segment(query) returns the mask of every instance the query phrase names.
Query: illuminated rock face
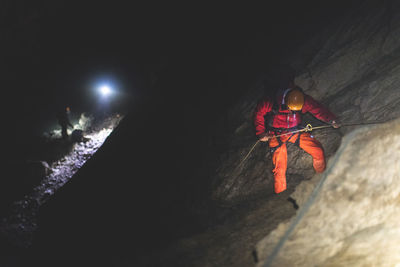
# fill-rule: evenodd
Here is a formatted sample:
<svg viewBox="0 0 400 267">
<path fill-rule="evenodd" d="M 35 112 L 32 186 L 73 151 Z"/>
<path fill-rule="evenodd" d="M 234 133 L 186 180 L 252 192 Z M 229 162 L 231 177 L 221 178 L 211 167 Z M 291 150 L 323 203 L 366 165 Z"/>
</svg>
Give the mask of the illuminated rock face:
<svg viewBox="0 0 400 267">
<path fill-rule="evenodd" d="M 52 135 L 52 140 L 48 139 L 48 147 L 43 149 L 50 155 L 52 151 L 56 151 L 60 158 L 51 156 L 50 165 L 44 161 L 36 161 L 32 160 L 8 166 L 14 168 L 12 176 L 6 180 L 8 186 L 3 186 L 1 195 L 3 206 L 10 205 L 9 212 L 1 214 L 0 227 L 2 234 L 9 237 L 15 245 L 27 247 L 32 244 L 33 233 L 37 230 L 37 213 L 39 208 L 73 177 L 76 173 L 96 152 L 101 147 L 123 116 L 111 116 L 103 121 L 93 125 L 89 120 L 84 123 L 84 116 L 81 116 L 80 124 L 75 126 L 86 130 L 84 137 L 81 129 L 82 138 L 81 143 L 77 140 L 65 143 L 59 143 L 61 137 L 59 131 Z M 3 180 L 3 185 L 6 184 Z"/>
<path fill-rule="evenodd" d="M 400 70 L 400 39 L 398 38 L 400 29 L 400 5 L 395 1 L 380 2 L 376 1 L 364 1 L 359 7 L 338 20 L 314 38 L 284 59 L 296 69 L 297 73 L 295 81 L 307 93 L 325 105 L 345 123 L 358 123 L 374 121 L 385 121 L 400 117 L 398 90 L 400 83 L 398 77 Z M 246 162 L 238 167 L 240 162 L 256 141 L 252 120 L 252 116 L 257 100 L 261 98 L 264 86 L 263 79 L 256 83 L 242 102 L 229 112 L 234 130 L 230 138 L 229 149 L 215 175 L 214 198 L 226 202 L 234 202 L 260 194 L 272 193 L 272 168 L 271 157 L 265 144 L 258 145 Z M 293 189 L 301 181 L 314 176 L 310 156 L 296 147 L 292 146 L 288 148 L 288 167 L 287 176 L 289 190 Z M 331 157 L 337 149 L 343 136 L 358 127 L 344 127 L 339 130 L 323 130 L 312 132 L 322 144 L 327 158 Z M 305 117 L 303 121 L 315 125 L 322 124 L 311 117 Z M 272 75 L 267 73 L 267 80 Z"/>
<path fill-rule="evenodd" d="M 398 251 L 400 240 L 400 163 L 400 121 L 397 120 L 386 124 L 374 127 L 367 127 L 353 132 L 344 138 L 342 144 L 337 153 L 329 162 L 327 170 L 322 176 L 314 177 L 314 179 L 324 182 L 314 201 L 306 200 L 309 192 L 314 188 L 313 182 L 304 183 L 297 188 L 294 197 L 298 199 L 301 207 L 296 216 L 304 215 L 296 225 L 270 266 L 394 266 L 400 262 L 400 255 Z M 271 253 L 278 242 L 291 224 L 290 222 L 281 225 L 257 245 L 260 258 L 264 259 Z M 264 266 L 262 261 L 258 266 Z"/>
<path fill-rule="evenodd" d="M 288 185 L 290 190 L 296 187 L 293 197 L 301 207 L 298 212 L 303 212 L 310 195 L 321 178 L 326 178 L 326 183 L 280 250 L 271 266 L 396 266 L 400 261 L 398 252 L 399 236 L 399 172 L 398 155 L 400 140 L 398 133 L 399 120 L 385 125 L 377 125 L 370 128 L 344 127 L 339 130 L 315 131 L 315 136 L 322 143 L 329 162 L 329 169 L 322 175 L 314 176 L 309 156 L 295 147 L 289 149 Z M 399 118 L 400 58 L 399 20 L 400 4 L 395 1 L 364 1 L 358 8 L 335 22 L 321 34 L 299 49 L 296 56 L 291 55 L 289 61 L 298 71 L 296 83 L 339 116 L 343 123 L 365 123 L 373 121 L 386 121 Z M 215 199 L 229 202 L 240 201 L 256 195 L 272 193 L 271 158 L 265 146 L 258 146 L 247 161 L 242 166 L 236 167 L 255 142 L 252 121 L 252 113 L 257 100 L 261 97 L 263 84 L 259 81 L 239 106 L 231 110 L 231 117 L 236 118 L 234 132 L 231 138 L 231 149 L 217 172 L 214 194 Z M 260 267 L 272 252 L 290 225 L 285 222 L 258 244 L 257 251 Z"/>
<path fill-rule="evenodd" d="M 293 59 L 293 63 L 301 71 L 295 81 L 316 99 L 326 100 L 334 113 L 339 113 L 343 121 L 355 122 L 398 118 L 400 114 L 396 107 L 397 89 L 400 84 L 398 77 L 400 59 L 399 55 L 400 43 L 399 35 L 400 31 L 400 4 L 395 1 L 388 1 L 384 3 L 377 1 L 365 1 L 358 10 L 339 20 L 328 28 L 320 35 L 301 48 L 302 52 Z M 303 55 L 307 53 L 313 54 L 307 61 Z"/>
<path fill-rule="evenodd" d="M 398 89 L 400 85 L 399 75 L 400 55 L 399 23 L 400 5 L 394 1 L 383 3 L 376 1 L 366 1 L 358 10 L 334 24 L 321 35 L 302 48 L 305 53 L 310 52 L 311 56 L 307 62 L 300 54 L 296 63 L 301 72 L 295 81 L 317 99 L 327 104 L 341 119 L 344 123 L 397 120 L 367 128 L 343 127 L 340 131 L 344 136 L 340 147 L 334 156 L 330 158 L 327 171 L 297 186 L 292 196 L 301 207 L 291 222 L 282 223 L 258 244 L 257 251 L 260 260 L 259 267 L 267 263 L 271 266 L 396 266 L 400 261 L 398 246 L 400 240 L 399 221 L 399 154 L 400 138 L 399 131 Z M 325 181 L 314 202 L 310 196 L 320 181 Z"/>
</svg>

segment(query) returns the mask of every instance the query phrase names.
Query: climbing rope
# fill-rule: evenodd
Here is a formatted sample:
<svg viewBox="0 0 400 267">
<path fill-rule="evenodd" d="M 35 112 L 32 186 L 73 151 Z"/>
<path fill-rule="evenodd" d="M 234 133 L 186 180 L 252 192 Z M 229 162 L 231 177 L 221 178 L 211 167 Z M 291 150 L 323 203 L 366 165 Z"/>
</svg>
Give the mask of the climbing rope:
<svg viewBox="0 0 400 267">
<path fill-rule="evenodd" d="M 238 166 L 240 166 L 248 157 L 254 149 L 256 146 L 260 141 L 259 139 L 253 146 L 247 154 L 239 164 Z"/>
<path fill-rule="evenodd" d="M 300 132 L 310 132 L 314 130 L 327 128 L 334 127 L 331 125 L 326 125 L 313 127 L 311 124 L 307 124 L 303 129 L 292 131 L 271 137 L 272 138 L 280 137 L 282 136 L 289 135 Z M 376 122 L 371 122 L 355 123 L 341 124 L 340 127 L 353 126 L 368 125 L 375 124 L 379 124 L 387 122 L 388 121 L 378 121 Z M 248 153 L 246 155 L 241 161 L 238 165 L 239 167 L 243 162 L 247 161 L 246 160 L 260 141 L 259 139 L 252 147 Z"/>
<path fill-rule="evenodd" d="M 307 124 L 303 129 L 292 131 L 278 135 L 274 136 L 273 138 L 300 132 L 310 132 L 314 130 L 327 128 L 334 127 L 331 125 L 326 125 L 313 127 L 311 124 Z M 236 165 L 232 172 L 233 173 L 234 173 L 242 167 L 242 165 L 248 158 L 255 148 L 261 141 L 257 140 L 243 159 L 242 159 L 238 165 Z M 373 122 L 355 123 L 341 124 L 340 127 L 351 126 L 367 125 L 372 124 L 378 124 L 388 122 L 386 121 L 379 121 L 377 122 Z M 233 183 L 234 185 L 239 176 L 235 177 L 231 184 L 232 185 L 228 191 L 230 191 L 233 187 Z"/>
<path fill-rule="evenodd" d="M 297 130 L 293 131 L 289 131 L 289 132 L 278 135 L 273 136 L 272 138 L 274 138 L 287 135 L 296 133 L 301 132 L 308 132 L 313 130 L 316 129 L 331 127 L 332 127 L 331 125 L 327 126 L 323 126 L 315 127 L 313 128 L 311 124 L 308 124 L 307 126 L 302 129 Z M 252 147 L 245 157 L 242 160 L 239 164 L 238 166 L 240 166 L 249 156 L 259 142 L 261 142 L 259 139 Z"/>
</svg>

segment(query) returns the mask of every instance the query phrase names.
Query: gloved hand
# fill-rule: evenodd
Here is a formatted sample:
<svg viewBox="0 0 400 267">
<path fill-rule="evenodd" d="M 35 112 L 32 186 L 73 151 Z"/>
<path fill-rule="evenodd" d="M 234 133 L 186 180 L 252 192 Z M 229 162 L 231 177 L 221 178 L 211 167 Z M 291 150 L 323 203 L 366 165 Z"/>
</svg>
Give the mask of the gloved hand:
<svg viewBox="0 0 400 267">
<path fill-rule="evenodd" d="M 341 127 L 341 123 L 339 121 L 335 120 L 334 119 L 331 123 L 332 127 L 335 128 L 340 128 Z"/>
<path fill-rule="evenodd" d="M 271 137 L 268 133 L 262 133 L 264 134 L 260 134 L 259 137 L 258 135 L 259 141 L 263 142 L 267 142 Z"/>
</svg>

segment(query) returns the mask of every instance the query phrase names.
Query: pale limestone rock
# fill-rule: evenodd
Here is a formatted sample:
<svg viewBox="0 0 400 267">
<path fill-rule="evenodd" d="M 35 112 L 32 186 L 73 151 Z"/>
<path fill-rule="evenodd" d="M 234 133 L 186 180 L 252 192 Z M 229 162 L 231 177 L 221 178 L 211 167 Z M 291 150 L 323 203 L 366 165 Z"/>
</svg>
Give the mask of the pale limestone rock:
<svg viewBox="0 0 400 267">
<path fill-rule="evenodd" d="M 270 266 L 394 266 L 400 262 L 399 244 L 400 238 L 400 119 L 377 126 L 365 127 L 353 132 L 345 137 L 336 155 L 330 161 L 326 172 L 320 176 L 299 186 L 293 196 L 301 207 L 296 217 L 291 221 L 299 220 Z M 260 258 L 265 260 L 292 224 L 284 222 L 257 245 L 257 251 Z M 324 182 L 314 201 L 307 199 L 317 182 Z M 263 266 L 263 261 L 257 266 Z"/>
</svg>

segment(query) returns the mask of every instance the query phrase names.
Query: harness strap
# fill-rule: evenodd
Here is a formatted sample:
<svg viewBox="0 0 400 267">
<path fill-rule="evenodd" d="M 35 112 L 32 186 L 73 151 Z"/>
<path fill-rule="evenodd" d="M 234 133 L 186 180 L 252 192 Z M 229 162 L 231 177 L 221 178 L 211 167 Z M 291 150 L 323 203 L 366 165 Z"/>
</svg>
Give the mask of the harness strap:
<svg viewBox="0 0 400 267">
<path fill-rule="evenodd" d="M 300 137 L 302 133 L 303 135 L 303 132 L 299 132 L 299 134 L 294 144 L 299 147 L 300 147 L 299 143 L 300 141 Z"/>
<path fill-rule="evenodd" d="M 292 133 L 288 139 L 284 142 L 282 142 L 280 137 L 276 137 L 276 140 L 277 138 L 279 144 L 278 145 L 278 146 L 270 148 L 270 151 L 272 154 L 279 148 L 284 144 L 288 142 L 296 133 Z M 298 137 L 299 138 L 295 141 L 295 145 L 297 143 L 300 137 L 300 133 Z"/>
<path fill-rule="evenodd" d="M 269 130 L 275 132 L 281 133 L 284 132 L 292 132 L 300 129 L 302 127 L 296 126 L 295 127 L 289 128 L 281 128 L 269 127 Z"/>
</svg>

